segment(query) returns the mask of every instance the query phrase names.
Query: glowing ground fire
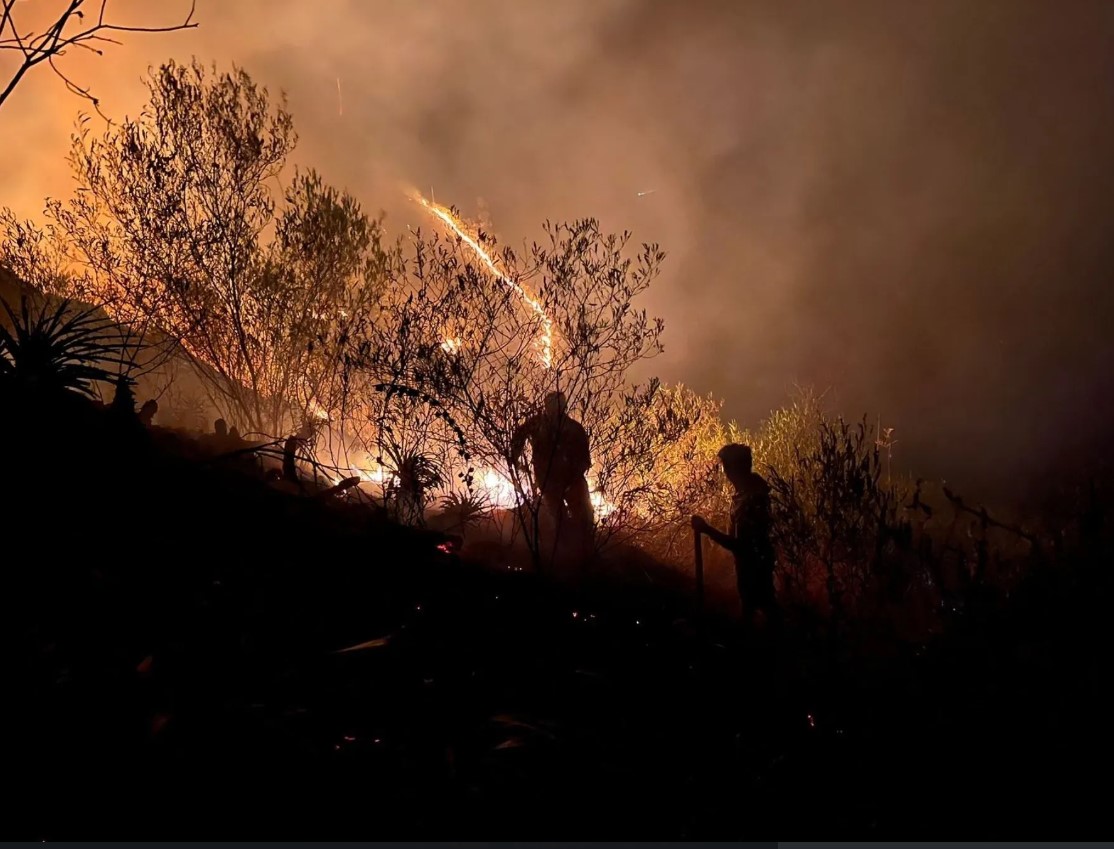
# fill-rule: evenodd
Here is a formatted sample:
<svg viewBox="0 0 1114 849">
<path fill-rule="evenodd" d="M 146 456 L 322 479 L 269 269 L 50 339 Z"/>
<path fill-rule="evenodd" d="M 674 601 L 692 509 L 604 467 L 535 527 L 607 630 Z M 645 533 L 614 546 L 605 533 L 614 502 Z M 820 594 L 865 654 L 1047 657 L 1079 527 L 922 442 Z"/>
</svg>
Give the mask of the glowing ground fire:
<svg viewBox="0 0 1114 849">
<path fill-rule="evenodd" d="M 553 333 L 552 322 L 546 313 L 541 303 L 517 282 L 500 271 L 496 261 L 472 234 L 468 232 L 464 224 L 452 214 L 451 210 L 427 199 L 419 193 L 415 192 L 414 197 L 427 211 L 441 222 L 459 238 L 494 277 L 517 294 L 521 300 L 541 321 L 542 329 L 539 336 L 540 360 L 547 369 L 552 368 L 553 356 Z M 446 340 L 446 350 L 453 350 L 459 344 L 457 340 Z"/>
<path fill-rule="evenodd" d="M 479 469 L 474 479 L 473 489 L 482 495 L 489 506 L 500 509 L 512 510 L 521 503 L 522 497 L 509 477 L 491 468 Z M 360 478 L 363 483 L 370 484 L 378 488 L 388 487 L 397 482 L 397 475 L 391 470 L 373 461 L 370 457 L 366 457 L 364 466 L 349 466 L 349 472 Z M 590 498 L 596 520 L 602 521 L 617 509 L 597 489 L 594 483 L 590 478 Z M 340 484 L 344 477 L 336 476 L 333 480 L 333 484 Z"/>
</svg>

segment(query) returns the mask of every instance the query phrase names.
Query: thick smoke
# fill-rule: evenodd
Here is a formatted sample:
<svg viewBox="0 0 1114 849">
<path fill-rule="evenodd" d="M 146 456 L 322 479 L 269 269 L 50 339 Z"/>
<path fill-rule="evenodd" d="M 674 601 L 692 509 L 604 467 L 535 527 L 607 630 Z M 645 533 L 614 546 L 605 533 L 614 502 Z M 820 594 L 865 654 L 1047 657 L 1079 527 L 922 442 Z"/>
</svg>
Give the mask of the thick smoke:
<svg viewBox="0 0 1114 849">
<path fill-rule="evenodd" d="M 505 242 L 533 238 L 543 220 L 591 215 L 669 250 L 668 270 L 647 303 L 667 320 L 667 352 L 654 369 L 664 378 L 727 397 L 727 413 L 751 425 L 784 400 L 794 382 L 833 388 L 838 409 L 853 417 L 868 410 L 896 429 L 899 464 L 978 492 L 1014 494 L 1058 468 L 1105 458 L 1111 414 L 1111 358 L 1114 172 L 1105 162 L 1114 146 L 1114 6 L 1104 2 L 798 2 L 571 0 L 561 3 L 430 0 L 200 0 L 198 31 L 164 36 L 133 36 L 98 60 L 70 55 L 67 68 L 94 86 L 110 116 L 136 112 L 141 100 L 140 73 L 170 56 L 240 63 L 273 90 L 286 89 L 302 140 L 298 158 L 359 195 L 370 209 L 386 209 L 397 228 L 428 223 L 402 198 L 402 186 L 416 186 L 474 215 L 483 202 Z M 6 202 L 32 214 L 44 196 L 69 190 L 61 161 L 79 102 L 41 68 L 0 112 L 0 179 Z M 120 19 L 156 20 L 176 4 L 115 0 Z"/>
</svg>

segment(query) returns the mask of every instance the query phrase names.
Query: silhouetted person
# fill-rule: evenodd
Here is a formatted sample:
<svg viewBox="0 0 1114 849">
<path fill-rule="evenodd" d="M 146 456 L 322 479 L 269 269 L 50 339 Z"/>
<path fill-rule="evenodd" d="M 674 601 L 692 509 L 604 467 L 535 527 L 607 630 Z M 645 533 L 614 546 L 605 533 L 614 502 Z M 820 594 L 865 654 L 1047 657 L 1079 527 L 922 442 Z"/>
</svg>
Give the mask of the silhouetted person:
<svg viewBox="0 0 1114 849">
<path fill-rule="evenodd" d="M 770 536 L 770 488 L 766 481 L 752 470 L 752 451 L 747 445 L 730 444 L 723 447 L 718 454 L 725 474 L 735 491 L 732 504 L 731 525 L 728 533 L 721 532 L 710 526 L 702 516 L 692 516 L 692 525 L 695 531 L 705 534 L 735 556 L 737 583 L 744 624 L 752 625 L 755 611 L 762 610 L 770 624 L 777 625 L 781 619 L 774 585 L 775 555 Z"/>
<path fill-rule="evenodd" d="M 228 429 L 226 421 L 222 418 L 218 418 L 214 423 L 214 435 L 220 440 L 226 439 L 228 435 Z"/>
<path fill-rule="evenodd" d="M 283 459 L 283 479 L 290 482 L 295 483 L 299 483 L 299 478 L 297 470 L 296 457 L 297 452 L 305 442 L 300 436 L 295 434 L 288 437 L 284 444 Z"/>
<path fill-rule="evenodd" d="M 546 396 L 544 410 L 526 421 L 514 432 L 511 445 L 512 458 L 516 463 L 522 455 L 527 441 L 531 444 L 531 457 L 536 486 L 546 510 L 558 524 L 566 515 L 572 519 L 576 527 L 590 533 L 594 523 L 589 488 L 585 476 L 591 465 L 588 437 L 582 425 L 567 415 L 567 400 L 561 392 L 553 392 Z"/>
<path fill-rule="evenodd" d="M 283 459 L 283 479 L 289 482 L 301 485 L 297 469 L 296 455 L 299 450 L 310 443 L 314 436 L 314 429 L 312 424 L 307 423 L 295 434 L 288 437 L 284 444 Z"/>
<path fill-rule="evenodd" d="M 139 421 L 145 426 L 149 427 L 152 425 L 154 417 L 157 413 L 158 409 L 158 402 L 152 399 L 145 402 L 142 406 L 138 414 Z"/>
<path fill-rule="evenodd" d="M 110 406 L 111 411 L 121 417 L 130 418 L 135 416 L 135 399 L 132 387 L 132 382 L 126 375 L 119 375 L 116 382 L 114 396 Z"/>
</svg>

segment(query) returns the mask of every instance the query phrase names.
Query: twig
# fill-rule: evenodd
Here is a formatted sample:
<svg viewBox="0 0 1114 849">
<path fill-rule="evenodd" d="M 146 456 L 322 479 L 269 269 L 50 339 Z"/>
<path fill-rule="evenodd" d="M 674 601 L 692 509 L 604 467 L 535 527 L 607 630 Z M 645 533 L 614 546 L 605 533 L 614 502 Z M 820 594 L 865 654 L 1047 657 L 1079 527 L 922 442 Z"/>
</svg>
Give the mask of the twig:
<svg viewBox="0 0 1114 849">
<path fill-rule="evenodd" d="M 69 91 L 91 102 L 100 115 L 99 101 L 88 89 L 75 83 L 60 70 L 53 59 L 64 55 L 69 46 L 78 46 L 102 55 L 102 50 L 86 42 L 121 44 L 115 39 L 108 37 L 105 33 L 163 33 L 195 28 L 199 25 L 193 20 L 196 9 L 196 0 L 191 0 L 189 12 L 180 23 L 163 26 L 127 26 L 109 23 L 105 19 L 108 0 L 101 0 L 96 23 L 66 36 L 65 30 L 73 18 L 84 23 L 85 16 L 81 9 L 86 0 L 70 0 L 63 11 L 53 23 L 37 36 L 34 32 L 20 33 L 13 16 L 15 0 L 4 0 L 2 17 L 0 17 L 0 37 L 8 27 L 13 34 L 8 38 L 0 38 L 0 50 L 17 50 L 23 55 L 23 61 L 0 93 L 1 107 L 29 71 L 45 61 L 63 82 Z"/>
<path fill-rule="evenodd" d="M 957 511 L 967 513 L 978 518 L 984 527 L 996 527 L 1006 531 L 1026 540 L 1036 547 L 1040 544 L 1038 538 L 1018 526 L 1008 524 L 997 520 L 990 516 L 985 506 L 975 508 L 965 504 L 962 498 L 956 495 L 945 486 L 943 488 L 944 494 Z"/>
</svg>

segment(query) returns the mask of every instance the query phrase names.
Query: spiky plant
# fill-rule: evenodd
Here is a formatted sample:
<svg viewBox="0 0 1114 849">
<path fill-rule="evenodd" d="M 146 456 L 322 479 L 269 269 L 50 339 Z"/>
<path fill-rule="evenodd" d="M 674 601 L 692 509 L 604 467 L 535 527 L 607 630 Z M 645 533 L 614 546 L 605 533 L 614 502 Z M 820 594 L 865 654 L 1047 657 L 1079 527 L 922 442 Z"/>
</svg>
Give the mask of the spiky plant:
<svg viewBox="0 0 1114 849">
<path fill-rule="evenodd" d="M 463 492 L 452 492 L 442 498 L 440 503 L 443 512 L 447 517 L 451 517 L 452 523 L 448 526 L 453 529 L 458 529 L 462 532 L 474 525 L 485 517 L 491 509 L 491 503 L 487 496 L 483 493 L 475 491 Z"/>
<path fill-rule="evenodd" d="M 387 493 L 388 497 L 395 501 L 400 520 L 408 522 L 421 523 L 425 508 L 429 501 L 431 492 L 445 485 L 445 477 L 437 460 L 433 455 L 419 451 L 408 451 L 393 446 L 386 448 L 394 476 Z"/>
<path fill-rule="evenodd" d="M 92 309 L 73 309 L 70 301 L 63 301 L 53 308 L 45 304 L 32 306 L 26 296 L 22 296 L 18 313 L 1 297 L 0 302 L 10 321 L 10 329 L 0 322 L 0 391 L 19 394 L 54 395 L 69 391 L 93 398 L 97 382 L 114 382 L 116 367 L 128 365 L 121 355 L 119 343 L 110 330 L 110 325 Z"/>
</svg>

